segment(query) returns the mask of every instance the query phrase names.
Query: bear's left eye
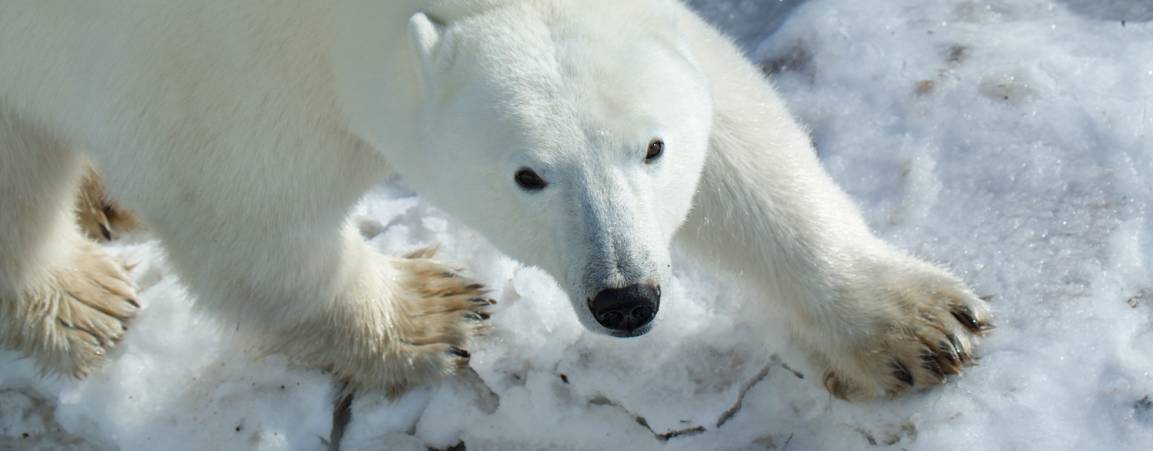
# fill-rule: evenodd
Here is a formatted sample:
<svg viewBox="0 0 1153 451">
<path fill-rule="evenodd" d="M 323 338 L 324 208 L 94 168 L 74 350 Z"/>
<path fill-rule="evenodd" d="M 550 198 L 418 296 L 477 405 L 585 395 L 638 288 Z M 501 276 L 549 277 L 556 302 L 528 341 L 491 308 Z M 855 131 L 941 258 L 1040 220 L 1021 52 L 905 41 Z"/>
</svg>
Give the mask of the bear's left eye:
<svg viewBox="0 0 1153 451">
<path fill-rule="evenodd" d="M 647 151 L 645 158 L 645 163 L 651 163 L 655 161 L 660 158 L 663 153 L 664 149 L 664 143 L 660 138 L 651 140 L 648 146 Z"/>
<path fill-rule="evenodd" d="M 528 168 L 521 168 L 514 174 L 514 179 L 521 188 L 527 191 L 538 191 L 544 189 L 548 184 L 543 178 L 534 171 Z"/>
</svg>

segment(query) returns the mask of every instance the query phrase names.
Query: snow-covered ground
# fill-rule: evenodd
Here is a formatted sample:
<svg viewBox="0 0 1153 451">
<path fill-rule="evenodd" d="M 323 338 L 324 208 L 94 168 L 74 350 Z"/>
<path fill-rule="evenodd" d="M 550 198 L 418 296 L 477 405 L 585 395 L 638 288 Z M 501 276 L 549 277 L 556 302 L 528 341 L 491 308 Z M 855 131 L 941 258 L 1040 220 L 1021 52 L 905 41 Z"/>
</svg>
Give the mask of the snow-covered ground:
<svg viewBox="0 0 1153 451">
<path fill-rule="evenodd" d="M 468 449 L 794 449 L 1153 449 L 1153 219 L 1153 39 L 1153 0 L 691 0 L 692 5 L 738 40 L 753 60 L 769 71 L 794 112 L 808 125 L 827 169 L 860 203 L 874 228 L 886 238 L 955 269 L 982 294 L 992 295 L 999 328 L 982 346 L 980 365 L 946 387 L 896 400 L 852 404 L 833 399 L 821 388 L 817 371 L 791 346 L 783 324 L 744 300 L 755 297 L 681 259 L 656 332 L 625 341 L 589 335 L 580 328 L 562 294 L 545 274 L 509 260 L 393 181 L 367 195 L 357 213 L 374 246 L 390 254 L 441 241 L 443 259 L 463 264 L 497 291 L 496 331 L 473 347 L 476 375 L 419 389 L 393 402 L 369 395 L 355 399 L 343 450 L 420 450 L 465 444 Z M 0 350 L 0 449 L 83 449 L 174 450 L 212 449 L 315 450 L 327 447 L 336 387 L 324 373 L 290 366 L 279 356 L 260 358 L 240 346 L 228 327 L 196 314 L 155 242 L 110 244 L 109 249 L 133 264 L 144 307 L 126 340 L 102 370 L 83 381 L 45 380 L 20 356 Z"/>
</svg>

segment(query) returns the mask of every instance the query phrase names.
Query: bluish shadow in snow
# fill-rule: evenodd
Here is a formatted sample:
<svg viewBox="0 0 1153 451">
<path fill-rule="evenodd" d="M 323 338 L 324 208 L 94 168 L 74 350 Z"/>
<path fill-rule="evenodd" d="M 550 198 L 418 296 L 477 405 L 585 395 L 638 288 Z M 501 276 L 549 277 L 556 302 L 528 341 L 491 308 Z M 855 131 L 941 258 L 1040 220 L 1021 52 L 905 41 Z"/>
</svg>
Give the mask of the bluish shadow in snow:
<svg viewBox="0 0 1153 451">
<path fill-rule="evenodd" d="M 686 0 L 688 5 L 736 41 L 746 51 L 754 47 L 777 30 L 788 18 L 793 10 L 808 0 Z"/>
<path fill-rule="evenodd" d="M 1095 19 L 1137 22 L 1153 21 L 1153 1 L 1147 0 L 1057 0 L 1057 3 L 1063 4 L 1076 14 L 1086 17 Z"/>
</svg>

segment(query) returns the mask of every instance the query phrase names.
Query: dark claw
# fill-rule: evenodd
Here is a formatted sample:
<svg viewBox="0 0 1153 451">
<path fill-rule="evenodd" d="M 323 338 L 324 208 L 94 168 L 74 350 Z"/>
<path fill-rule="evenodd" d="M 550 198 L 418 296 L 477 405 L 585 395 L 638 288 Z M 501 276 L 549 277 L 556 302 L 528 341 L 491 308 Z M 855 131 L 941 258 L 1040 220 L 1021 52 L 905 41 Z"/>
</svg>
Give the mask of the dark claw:
<svg viewBox="0 0 1153 451">
<path fill-rule="evenodd" d="M 893 376 L 907 385 L 912 386 L 914 385 L 913 375 L 905 365 L 899 361 L 894 360 L 890 364 Z"/>
<path fill-rule="evenodd" d="M 475 283 L 465 286 L 466 291 L 467 290 L 477 290 L 481 289 L 485 286 L 484 285 L 479 283 Z"/>
<path fill-rule="evenodd" d="M 481 321 L 489 319 L 491 316 L 483 312 L 470 312 L 466 314 L 467 318 L 474 321 Z"/>
<path fill-rule="evenodd" d="M 448 352 L 459 357 L 467 359 L 470 358 L 470 353 L 467 351 L 461 348 L 453 346 L 449 348 Z"/>
<path fill-rule="evenodd" d="M 134 307 L 138 309 L 140 308 L 140 305 L 138 301 L 133 299 L 126 299 L 126 301 L 132 305 Z"/>
<path fill-rule="evenodd" d="M 943 340 L 939 343 L 940 353 L 941 356 L 948 361 L 948 366 L 944 369 L 950 374 L 956 374 L 961 366 L 960 354 L 956 346 L 953 342 L 953 338 L 951 335 L 949 340 Z"/>
<path fill-rule="evenodd" d="M 981 323 L 977 321 L 971 309 L 967 306 L 958 306 L 951 312 L 955 319 L 972 332 L 979 332 L 983 329 Z"/>
<path fill-rule="evenodd" d="M 924 349 L 921 355 L 921 367 L 936 375 L 939 379 L 944 379 L 946 375 L 939 362 L 938 362 L 936 354 L 930 349 Z"/>
<path fill-rule="evenodd" d="M 110 231 L 104 224 L 100 224 L 99 226 L 102 237 L 107 241 L 111 241 L 112 240 L 112 236 Z"/>
<path fill-rule="evenodd" d="M 470 301 L 475 304 L 480 305 L 491 305 L 496 304 L 496 301 L 491 299 L 481 298 L 474 298 L 470 300 Z"/>
<path fill-rule="evenodd" d="M 953 334 L 949 334 L 948 339 L 952 347 L 955 351 L 955 356 L 958 362 L 963 363 L 967 361 L 969 357 L 965 351 L 963 346 L 960 340 L 957 336 Z"/>
<path fill-rule="evenodd" d="M 826 371 L 823 376 L 823 383 L 827 390 L 834 396 L 843 400 L 848 400 L 849 387 L 839 378 L 832 372 Z"/>
</svg>

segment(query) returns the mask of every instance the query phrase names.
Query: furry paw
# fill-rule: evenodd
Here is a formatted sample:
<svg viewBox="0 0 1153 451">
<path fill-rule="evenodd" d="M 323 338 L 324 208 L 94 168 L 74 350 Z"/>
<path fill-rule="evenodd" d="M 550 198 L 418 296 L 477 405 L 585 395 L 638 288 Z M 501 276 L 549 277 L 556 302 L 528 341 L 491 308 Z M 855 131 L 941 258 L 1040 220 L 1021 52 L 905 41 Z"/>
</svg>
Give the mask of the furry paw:
<svg viewBox="0 0 1153 451">
<path fill-rule="evenodd" d="M 340 315 L 349 319 L 336 322 L 340 343 L 314 343 L 309 346 L 313 365 L 330 368 L 354 389 L 381 390 L 391 397 L 398 396 L 411 387 L 437 380 L 468 366 L 470 353 L 466 350 L 471 339 L 487 330 L 488 309 L 496 302 L 486 296 L 487 291 L 483 285 L 461 275 L 460 270 L 432 260 L 434 250 L 426 250 L 398 259 L 386 259 L 393 275 L 391 285 L 385 294 L 389 301 L 379 304 L 386 309 L 380 314 L 365 314 L 362 306 L 360 312 L 345 312 Z M 333 322 L 322 326 L 331 330 Z"/>
<path fill-rule="evenodd" d="M 395 324 L 400 348 L 401 360 L 409 364 L 416 372 L 431 375 L 447 375 L 468 366 L 470 354 L 466 349 L 472 337 L 487 331 L 488 308 L 496 302 L 486 296 L 487 292 L 483 285 L 460 275 L 459 269 L 447 267 L 422 255 L 398 262 L 398 266 L 408 275 L 405 287 L 404 301 L 399 305 L 401 314 Z M 389 394 L 398 394 L 404 391 L 410 384 L 402 383 L 386 387 Z M 427 380 L 422 375 L 420 381 Z"/>
<path fill-rule="evenodd" d="M 839 398 L 852 400 L 895 395 L 914 389 L 927 388 L 941 384 L 973 363 L 974 348 L 978 337 L 992 331 L 991 315 L 985 302 L 970 292 L 963 283 L 944 271 L 916 262 L 913 272 L 909 266 L 874 274 L 870 278 L 874 287 L 864 292 L 873 299 L 860 303 L 868 307 L 859 333 L 849 334 L 835 350 L 826 353 L 828 367 L 823 374 L 823 382 L 828 391 Z"/>
<path fill-rule="evenodd" d="M 112 347 L 122 339 L 127 330 L 127 325 L 140 308 L 130 280 L 122 267 L 107 257 L 99 247 L 88 241 L 78 247 L 70 264 L 52 273 L 48 284 L 25 292 L 14 302 L 0 303 L 5 309 L 0 313 L 14 321 L 7 324 L 6 341 L 14 348 L 31 356 L 45 372 L 82 377 L 99 365 Z"/>
</svg>

